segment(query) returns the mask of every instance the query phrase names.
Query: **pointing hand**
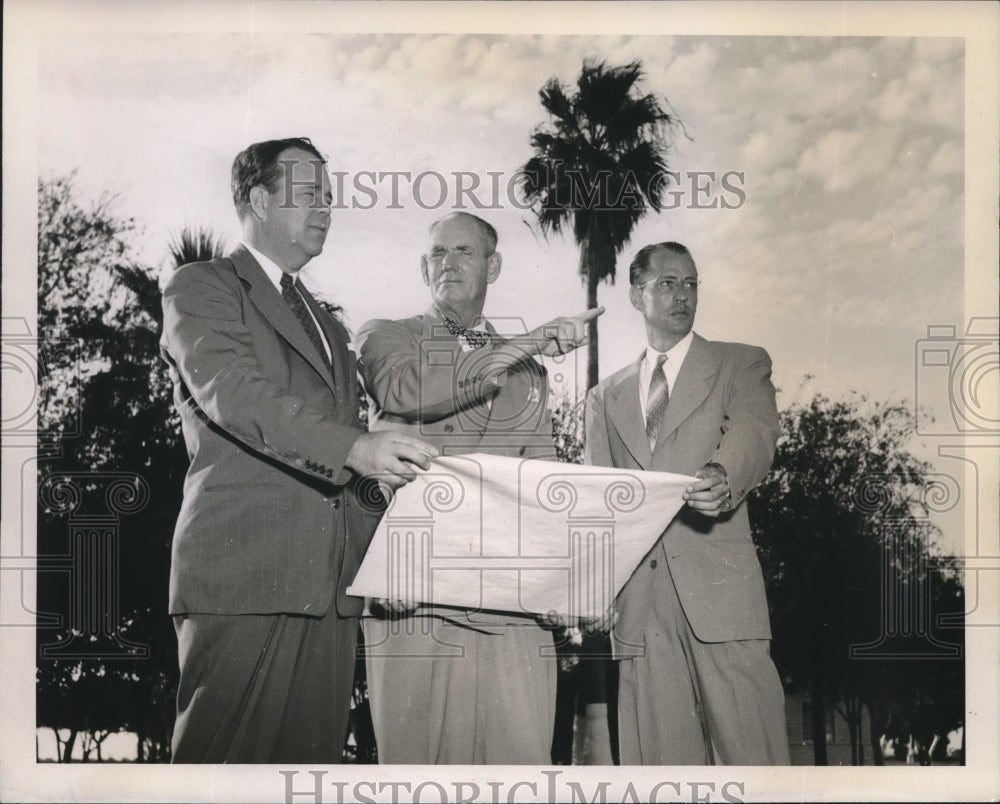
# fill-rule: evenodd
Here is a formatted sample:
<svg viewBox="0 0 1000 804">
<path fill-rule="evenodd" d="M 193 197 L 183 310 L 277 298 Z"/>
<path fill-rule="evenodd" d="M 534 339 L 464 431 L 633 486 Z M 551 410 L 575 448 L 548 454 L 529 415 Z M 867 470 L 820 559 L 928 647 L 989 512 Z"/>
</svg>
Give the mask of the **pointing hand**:
<svg viewBox="0 0 1000 804">
<path fill-rule="evenodd" d="M 539 344 L 537 352 L 548 357 L 567 353 L 589 342 L 587 332 L 589 323 L 597 318 L 605 312 L 604 306 L 590 309 L 576 316 L 558 317 L 539 327 L 529 333 L 529 338 L 536 340 Z"/>
</svg>

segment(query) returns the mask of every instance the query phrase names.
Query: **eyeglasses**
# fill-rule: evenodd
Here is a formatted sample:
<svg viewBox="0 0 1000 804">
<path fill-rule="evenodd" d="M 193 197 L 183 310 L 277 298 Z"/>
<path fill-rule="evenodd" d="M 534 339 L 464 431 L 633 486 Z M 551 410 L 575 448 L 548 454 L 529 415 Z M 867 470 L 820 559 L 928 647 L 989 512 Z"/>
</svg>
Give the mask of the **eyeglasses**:
<svg viewBox="0 0 1000 804">
<path fill-rule="evenodd" d="M 672 277 L 661 277 L 636 285 L 641 289 L 653 285 L 658 292 L 666 294 L 674 294 L 682 288 L 687 292 L 693 294 L 698 292 L 698 288 L 701 282 L 699 279 L 691 278 L 682 280 Z"/>
</svg>

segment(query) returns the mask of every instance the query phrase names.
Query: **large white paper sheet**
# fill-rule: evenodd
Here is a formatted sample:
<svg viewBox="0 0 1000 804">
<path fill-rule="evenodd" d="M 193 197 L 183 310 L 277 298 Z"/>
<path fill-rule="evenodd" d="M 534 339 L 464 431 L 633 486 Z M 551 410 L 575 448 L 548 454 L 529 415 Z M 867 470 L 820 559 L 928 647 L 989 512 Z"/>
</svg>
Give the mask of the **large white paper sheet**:
<svg viewBox="0 0 1000 804">
<path fill-rule="evenodd" d="M 520 613 L 558 613 L 571 616 L 594 617 L 604 613 L 645 554 L 683 505 L 682 492 L 695 478 L 674 474 L 613 469 L 477 454 L 436 458 L 429 469 L 397 492 L 379 526 L 349 594 Z"/>
</svg>

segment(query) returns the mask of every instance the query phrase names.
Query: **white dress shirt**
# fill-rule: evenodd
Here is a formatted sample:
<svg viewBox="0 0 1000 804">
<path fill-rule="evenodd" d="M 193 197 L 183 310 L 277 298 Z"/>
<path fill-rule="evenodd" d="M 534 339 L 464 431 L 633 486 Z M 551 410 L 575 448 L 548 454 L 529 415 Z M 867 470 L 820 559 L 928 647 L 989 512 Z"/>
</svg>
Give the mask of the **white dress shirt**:
<svg viewBox="0 0 1000 804">
<path fill-rule="evenodd" d="M 672 392 L 681 367 L 693 340 L 693 331 L 689 331 L 681 340 L 665 353 L 659 352 L 648 345 L 639 366 L 639 390 L 641 410 L 644 422 L 647 415 L 647 400 L 652 373 L 659 355 L 666 354 L 667 358 L 662 367 L 667 383 L 668 395 Z"/>
</svg>

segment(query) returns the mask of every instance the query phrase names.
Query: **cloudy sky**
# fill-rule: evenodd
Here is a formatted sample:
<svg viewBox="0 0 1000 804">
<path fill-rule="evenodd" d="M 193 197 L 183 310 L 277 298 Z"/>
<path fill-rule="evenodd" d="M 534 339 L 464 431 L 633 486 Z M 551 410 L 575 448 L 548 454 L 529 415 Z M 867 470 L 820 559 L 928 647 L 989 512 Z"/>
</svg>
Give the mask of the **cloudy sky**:
<svg viewBox="0 0 1000 804">
<path fill-rule="evenodd" d="M 80 187 L 93 196 L 105 189 L 120 193 L 120 209 L 146 226 L 140 252 L 151 262 L 163 260 L 168 236 L 185 224 L 207 224 L 233 243 L 240 237 L 226 181 L 233 155 L 251 140 L 302 134 L 310 136 L 344 176 L 327 248 L 309 269 L 312 286 L 344 307 L 353 328 L 373 316 L 401 317 L 422 310 L 428 297 L 417 272 L 427 224 L 459 203 L 457 172 L 473 173 L 481 183 L 474 194 L 500 232 L 505 268 L 487 303 L 488 315 L 522 318 L 530 325 L 584 308 L 586 298 L 575 272 L 579 252 L 571 238 L 543 238 L 506 190 L 517 169 L 531 155 L 527 136 L 545 118 L 536 92 L 552 76 L 571 84 L 588 57 L 614 65 L 640 60 L 647 75 L 643 89 L 665 99 L 682 122 L 669 163 L 680 176 L 669 210 L 646 217 L 618 262 L 621 277 L 638 246 L 672 238 L 690 245 L 704 281 L 696 329 L 707 337 L 760 343 L 773 354 L 776 383 L 791 396 L 806 373 L 816 376 L 809 388 L 837 396 L 852 389 L 885 399 L 914 397 L 913 346 L 931 324 L 961 324 L 963 316 L 963 40 L 954 38 L 869 38 L 718 36 L 560 36 L 261 34 L 118 34 L 53 37 L 41 48 L 39 162 L 42 172 L 80 170 Z M 643 341 L 640 318 L 626 303 L 626 281 L 600 290 L 608 311 L 601 323 L 602 376 L 635 357 Z M 393 199 L 391 171 L 401 171 Z"/>
<path fill-rule="evenodd" d="M 929 325 L 953 325 L 963 332 L 968 313 L 965 255 L 965 39 L 954 36 L 567 35 L 338 33 L 328 14 L 260 26 L 238 13 L 213 21 L 214 32 L 166 32 L 162 20 L 122 30 L 58 28 L 38 38 L 38 167 L 42 175 L 78 170 L 78 188 L 88 197 L 117 192 L 120 210 L 144 226 L 138 252 L 152 265 L 165 263 L 167 238 L 186 224 L 207 225 L 234 244 L 240 236 L 227 185 L 232 157 L 250 141 L 306 134 L 327 154 L 339 189 L 327 249 L 309 267 L 307 281 L 319 294 L 343 306 L 352 329 L 372 317 L 400 317 L 424 310 L 429 297 L 417 270 L 429 222 L 472 199 L 457 187 L 479 182 L 472 195 L 499 230 L 504 269 L 486 304 L 489 317 L 535 324 L 584 309 L 584 290 L 576 275 L 578 252 L 572 238 L 544 237 L 507 187 L 530 154 L 529 134 L 545 118 L 537 91 L 552 76 L 572 86 L 585 59 L 616 65 L 639 59 L 646 75 L 642 89 L 661 97 L 681 122 L 668 163 L 678 176 L 668 210 L 644 218 L 618 263 L 620 283 L 600 289 L 602 377 L 635 358 L 645 341 L 641 320 L 627 302 L 627 262 L 642 244 L 673 238 L 689 245 L 703 280 L 696 330 L 708 338 L 756 343 L 770 350 L 780 406 L 818 392 L 839 398 L 854 390 L 880 400 L 913 403 L 922 374 L 914 358 Z M 950 415 L 944 383 L 919 399 L 938 419 Z M 559 371 L 570 390 L 577 373 L 571 364 Z M 245 13 L 246 3 L 217 6 Z"/>
</svg>

